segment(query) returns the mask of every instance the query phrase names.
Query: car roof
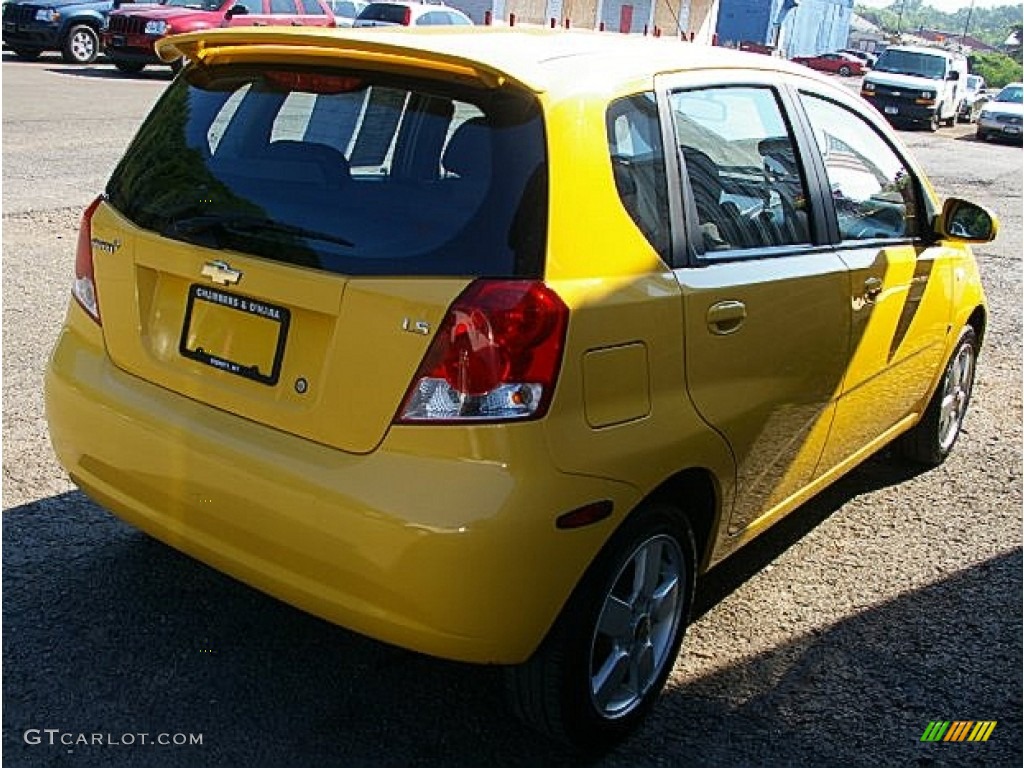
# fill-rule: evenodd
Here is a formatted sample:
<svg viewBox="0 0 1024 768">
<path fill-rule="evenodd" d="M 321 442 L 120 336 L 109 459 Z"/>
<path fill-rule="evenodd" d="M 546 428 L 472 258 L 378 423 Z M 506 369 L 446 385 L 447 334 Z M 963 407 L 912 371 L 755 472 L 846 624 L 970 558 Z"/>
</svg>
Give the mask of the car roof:
<svg viewBox="0 0 1024 768">
<path fill-rule="evenodd" d="M 294 47 L 296 55 L 304 53 L 382 61 L 387 58 L 441 71 L 461 65 L 501 80 L 510 79 L 536 92 L 560 93 L 593 90 L 601 92 L 657 74 L 716 68 L 784 72 L 828 83 L 828 79 L 780 58 L 664 38 L 576 30 L 554 30 L 538 27 L 467 27 L 448 26 L 423 29 L 406 28 L 342 29 L 292 27 L 241 27 L 201 30 L 158 40 L 157 51 L 167 61 L 180 54 L 194 60 L 238 59 L 241 55 L 258 59 L 262 47 L 280 62 L 282 47 Z"/>
<path fill-rule="evenodd" d="M 927 46 L 901 45 L 893 45 L 886 48 L 886 50 L 904 51 L 945 57 L 954 59 L 963 58 L 961 54 L 945 49 Z"/>
<path fill-rule="evenodd" d="M 426 2 L 422 0 L 370 0 L 369 5 L 393 5 L 408 6 L 414 8 L 439 8 L 452 10 L 456 9 L 441 2 Z"/>
</svg>

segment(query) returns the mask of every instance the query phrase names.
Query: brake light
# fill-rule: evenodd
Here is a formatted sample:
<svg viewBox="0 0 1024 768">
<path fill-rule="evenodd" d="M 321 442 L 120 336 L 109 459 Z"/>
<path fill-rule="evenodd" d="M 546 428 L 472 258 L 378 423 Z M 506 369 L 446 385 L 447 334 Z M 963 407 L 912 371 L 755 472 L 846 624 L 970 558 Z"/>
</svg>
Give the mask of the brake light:
<svg viewBox="0 0 1024 768">
<path fill-rule="evenodd" d="M 92 236 L 91 223 L 93 215 L 103 199 L 100 195 L 86 208 L 83 213 L 80 225 L 76 251 L 75 276 L 72 288 L 72 294 L 82 307 L 97 323 L 101 323 L 97 294 L 95 285 L 92 246 Z"/>
<path fill-rule="evenodd" d="M 410 7 L 406 6 L 404 10 L 403 20 L 402 24 L 405 26 L 409 26 L 411 23 L 412 12 Z"/>
<path fill-rule="evenodd" d="M 309 93 L 331 95 L 355 92 L 365 89 L 366 85 L 364 78 L 353 76 L 271 70 L 263 73 L 263 79 L 265 84 L 276 90 L 284 92 L 299 91 Z"/>
<path fill-rule="evenodd" d="M 552 289 L 538 281 L 510 280 L 480 280 L 471 284 L 450 308 L 422 362 L 404 399 L 397 421 L 403 423 L 476 420 L 481 421 L 520 420 L 544 416 L 550 403 L 560 366 L 568 320 L 568 308 Z"/>
</svg>

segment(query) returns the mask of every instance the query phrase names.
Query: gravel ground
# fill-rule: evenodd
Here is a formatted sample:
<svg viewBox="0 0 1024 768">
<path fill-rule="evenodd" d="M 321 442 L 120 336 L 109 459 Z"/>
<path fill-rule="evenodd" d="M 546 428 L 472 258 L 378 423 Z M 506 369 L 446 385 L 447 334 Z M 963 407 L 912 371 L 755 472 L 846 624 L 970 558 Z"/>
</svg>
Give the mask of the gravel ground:
<svg viewBox="0 0 1024 768">
<path fill-rule="evenodd" d="M 163 74 L 121 79 L 104 65 L 72 70 L 51 59 L 31 66 L 3 58 L 3 748 L 10 765 L 338 766 L 573 765 L 580 760 L 519 726 L 505 710 L 497 671 L 432 660 L 362 638 L 291 609 L 186 558 L 118 522 L 75 491 L 52 457 L 42 413 L 41 374 L 67 302 L 78 214 L 99 189 L 140 119 L 168 81 Z M 632 739 L 595 764 L 608 766 L 701 765 L 1020 765 L 1022 761 L 1021 409 L 1021 148 L 978 144 L 963 128 L 902 133 L 942 194 L 966 196 L 997 210 L 1003 229 L 997 241 L 976 250 L 991 303 L 991 318 L 967 426 L 955 453 L 943 467 L 918 474 L 883 455 L 875 458 L 711 573 L 699 589 L 696 616 L 669 684 L 652 717 Z M 25 730 L 50 728 L 126 741 L 125 734 L 202 734 L 202 746 L 95 745 L 25 744 Z M 997 720 L 989 742 L 976 744 L 921 744 L 929 720 Z"/>
</svg>

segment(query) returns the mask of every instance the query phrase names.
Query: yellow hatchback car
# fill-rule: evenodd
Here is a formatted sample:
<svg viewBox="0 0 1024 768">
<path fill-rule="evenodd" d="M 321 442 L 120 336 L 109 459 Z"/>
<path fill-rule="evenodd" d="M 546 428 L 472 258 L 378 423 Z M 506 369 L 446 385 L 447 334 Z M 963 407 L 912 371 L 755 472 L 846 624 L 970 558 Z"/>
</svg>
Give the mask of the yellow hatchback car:
<svg viewBox="0 0 1024 768">
<path fill-rule="evenodd" d="M 549 734 L 588 747 L 607 745 L 629 731 L 653 704 L 677 657 L 698 576 L 864 459 L 893 441 L 913 460 L 937 465 L 951 451 L 963 423 L 987 315 L 978 270 L 967 244 L 994 238 L 997 223 L 983 208 L 958 199 L 940 202 L 919 168 L 882 119 L 859 98 L 807 69 L 780 60 L 667 40 L 571 31 L 488 29 L 334 31 L 278 28 L 205 30 L 160 42 L 160 55 L 190 62 L 161 98 L 81 224 L 70 307 L 46 376 L 47 412 L 55 451 L 77 485 L 124 520 L 265 592 L 360 633 L 438 657 L 507 666 L 509 697 L 522 718 Z"/>
</svg>

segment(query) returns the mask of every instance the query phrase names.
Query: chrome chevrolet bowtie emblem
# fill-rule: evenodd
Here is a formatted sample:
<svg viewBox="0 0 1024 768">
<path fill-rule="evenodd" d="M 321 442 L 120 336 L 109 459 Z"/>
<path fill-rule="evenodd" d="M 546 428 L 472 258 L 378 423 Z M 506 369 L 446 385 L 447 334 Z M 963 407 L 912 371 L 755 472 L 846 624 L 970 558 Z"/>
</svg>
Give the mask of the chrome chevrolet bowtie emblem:
<svg viewBox="0 0 1024 768">
<path fill-rule="evenodd" d="M 227 263 L 223 261 L 213 261 L 205 263 L 201 271 L 201 275 L 208 278 L 216 284 L 225 286 L 238 284 L 243 274 L 240 270 L 235 270 Z"/>
</svg>

